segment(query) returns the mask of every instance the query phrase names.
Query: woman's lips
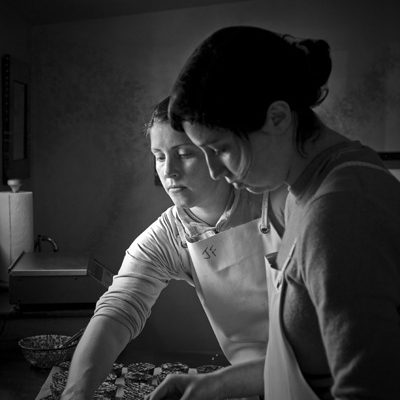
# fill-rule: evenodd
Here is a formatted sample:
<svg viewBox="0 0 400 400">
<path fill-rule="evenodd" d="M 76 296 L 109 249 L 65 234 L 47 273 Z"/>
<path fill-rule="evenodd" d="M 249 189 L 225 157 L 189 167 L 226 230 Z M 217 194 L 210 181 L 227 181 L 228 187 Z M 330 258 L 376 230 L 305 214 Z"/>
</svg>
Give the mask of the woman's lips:
<svg viewBox="0 0 400 400">
<path fill-rule="evenodd" d="M 187 188 L 183 186 L 173 185 L 174 186 L 169 186 L 168 189 L 169 192 L 176 193 L 182 191 L 186 189 Z"/>
</svg>

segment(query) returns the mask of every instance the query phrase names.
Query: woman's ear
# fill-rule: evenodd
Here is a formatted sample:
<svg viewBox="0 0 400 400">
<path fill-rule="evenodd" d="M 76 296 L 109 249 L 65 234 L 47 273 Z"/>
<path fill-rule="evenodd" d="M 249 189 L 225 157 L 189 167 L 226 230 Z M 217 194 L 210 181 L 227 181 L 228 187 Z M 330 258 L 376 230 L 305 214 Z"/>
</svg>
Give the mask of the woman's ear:
<svg viewBox="0 0 400 400">
<path fill-rule="evenodd" d="M 265 122 L 264 126 L 269 132 L 277 134 L 285 132 L 289 128 L 293 121 L 293 117 L 291 109 L 287 102 L 283 101 L 274 101 L 268 108 Z"/>
</svg>

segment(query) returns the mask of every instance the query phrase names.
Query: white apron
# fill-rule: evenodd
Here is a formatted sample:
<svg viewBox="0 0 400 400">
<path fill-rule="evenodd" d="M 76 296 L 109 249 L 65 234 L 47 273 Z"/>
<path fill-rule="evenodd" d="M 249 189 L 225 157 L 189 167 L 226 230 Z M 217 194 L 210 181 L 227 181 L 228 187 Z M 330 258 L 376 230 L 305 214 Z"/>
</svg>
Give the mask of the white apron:
<svg viewBox="0 0 400 400">
<path fill-rule="evenodd" d="M 265 212 L 263 218 L 252 221 L 219 233 L 206 239 L 193 243 L 187 242 L 188 250 L 191 256 L 194 268 L 193 276 L 198 296 L 210 322 L 223 352 L 231 364 L 265 357 L 266 347 L 268 336 L 268 304 L 264 257 L 266 253 L 277 251 L 281 240 L 277 232 L 271 225 Z M 268 196 L 264 195 L 263 208 L 268 206 Z M 178 223 L 181 239 L 184 238 L 183 227 Z"/>
<path fill-rule="evenodd" d="M 266 255 L 266 272 L 268 287 L 269 309 L 270 326 L 269 329 L 269 339 L 264 372 L 265 400 L 319 400 L 317 396 L 305 380 L 298 364 L 294 353 L 283 332 L 281 321 L 281 305 L 283 288 L 285 284 L 283 277 L 284 272 L 291 259 L 295 245 L 294 244 L 282 270 L 278 270 L 271 259 Z"/>
<path fill-rule="evenodd" d="M 283 330 L 281 317 L 282 313 L 282 297 L 285 290 L 286 282 L 284 278 L 284 273 L 292 258 L 296 244 L 296 239 L 295 239 L 281 270 L 278 270 L 275 261 L 276 254 L 270 254 L 265 257 L 269 304 L 269 317 L 270 321 L 269 332 L 269 339 L 265 364 L 264 376 L 265 394 L 265 400 L 319 400 L 318 396 L 314 392 L 304 378 L 297 361 L 293 350 L 286 338 Z M 363 162 L 344 162 L 331 170 L 324 179 L 324 180 L 335 171 L 345 167 L 354 166 L 368 167 L 381 170 L 389 173 L 387 170 L 376 165 Z"/>
</svg>

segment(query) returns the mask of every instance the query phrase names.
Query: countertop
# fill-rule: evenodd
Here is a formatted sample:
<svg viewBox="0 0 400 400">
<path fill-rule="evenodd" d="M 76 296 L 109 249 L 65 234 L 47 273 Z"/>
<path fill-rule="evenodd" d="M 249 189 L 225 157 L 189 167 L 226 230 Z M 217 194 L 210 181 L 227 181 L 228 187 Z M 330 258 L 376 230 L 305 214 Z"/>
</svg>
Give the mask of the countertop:
<svg viewBox="0 0 400 400">
<path fill-rule="evenodd" d="M 40 391 L 50 373 L 51 369 L 43 369 L 31 367 L 29 363 L 24 358 L 15 340 L 8 340 L 0 339 L 0 400 L 34 400 Z M 160 353 L 149 350 L 136 350 L 134 357 L 131 353 L 123 352 L 117 361 L 127 365 L 134 362 L 149 362 L 158 365 L 167 362 L 173 362 L 178 361 L 186 364 L 193 368 L 201 365 L 213 363 L 221 363 L 221 365 L 226 365 L 226 359 L 213 359 L 212 355 L 208 354 L 192 353 Z"/>
</svg>

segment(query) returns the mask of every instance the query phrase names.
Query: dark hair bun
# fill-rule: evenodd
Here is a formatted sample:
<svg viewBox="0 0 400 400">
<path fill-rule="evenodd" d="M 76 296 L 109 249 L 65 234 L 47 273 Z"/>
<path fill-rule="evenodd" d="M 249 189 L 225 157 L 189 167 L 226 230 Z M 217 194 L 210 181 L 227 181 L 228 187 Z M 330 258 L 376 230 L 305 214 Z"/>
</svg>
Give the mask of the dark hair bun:
<svg viewBox="0 0 400 400">
<path fill-rule="evenodd" d="M 328 43 L 323 40 L 303 39 L 299 39 L 289 35 L 284 35 L 283 37 L 290 45 L 295 47 L 301 55 L 300 56 L 304 63 L 297 64 L 299 75 L 298 78 L 302 84 L 305 96 L 302 100 L 304 104 L 301 105 L 308 107 L 313 107 L 321 103 L 326 97 L 328 90 L 326 85 L 332 69 L 332 64 L 330 54 L 330 48 Z M 298 67 L 302 64 L 304 68 Z"/>
<path fill-rule="evenodd" d="M 262 28 L 249 26 L 233 26 L 220 29 L 204 40 L 189 57 L 174 84 L 169 111 L 172 125 L 175 129 L 182 129 L 182 121 L 195 122 L 205 126 L 222 128 L 241 133 L 250 133 L 263 126 L 268 108 L 274 101 L 286 101 L 292 110 L 302 113 L 321 103 L 327 93 L 326 85 L 331 71 L 331 61 L 328 43 L 323 40 L 303 39 L 270 31 Z"/>
<path fill-rule="evenodd" d="M 313 40 L 307 39 L 304 44 L 308 50 L 308 62 L 310 74 L 310 88 L 314 87 L 316 92 L 315 95 L 315 100 L 309 106 L 314 106 L 320 104 L 325 98 L 327 94 L 327 89 L 326 85 L 332 70 L 332 63 L 330 55 L 330 48 L 327 42 L 323 40 Z"/>
</svg>

